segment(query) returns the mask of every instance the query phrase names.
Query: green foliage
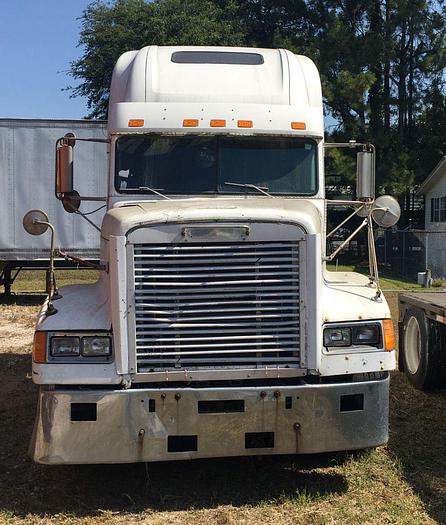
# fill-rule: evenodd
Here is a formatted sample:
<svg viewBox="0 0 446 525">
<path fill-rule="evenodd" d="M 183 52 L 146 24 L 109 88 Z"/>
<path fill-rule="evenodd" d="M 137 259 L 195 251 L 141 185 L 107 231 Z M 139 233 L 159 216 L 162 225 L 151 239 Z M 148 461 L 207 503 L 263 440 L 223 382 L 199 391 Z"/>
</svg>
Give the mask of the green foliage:
<svg viewBox="0 0 446 525">
<path fill-rule="evenodd" d="M 425 99 L 425 104 L 420 113 L 419 122 L 419 139 L 418 156 L 419 165 L 426 168 L 423 170 L 418 170 L 418 174 L 431 171 L 440 158 L 446 155 L 446 97 L 444 93 L 444 87 L 440 80 L 432 85 L 426 92 Z M 421 183 L 423 179 L 418 177 L 416 183 Z"/>
<path fill-rule="evenodd" d="M 160 0 L 150 3 L 143 0 L 117 0 L 110 5 L 97 0 L 85 9 L 82 16 L 82 28 L 78 44 L 83 48 L 83 56 L 71 64 L 71 77 L 82 82 L 72 89 L 72 96 L 86 96 L 91 118 L 106 118 L 110 83 L 114 64 L 122 53 L 149 45 L 222 45 L 235 46 L 243 44 L 243 35 L 236 23 L 237 5 L 230 0 L 219 6 L 209 0 Z"/>
<path fill-rule="evenodd" d="M 356 158 L 351 154 L 345 153 L 339 149 L 331 148 L 326 150 L 325 161 L 325 173 L 326 179 L 327 195 L 332 196 L 340 195 L 344 191 L 346 190 L 345 186 L 350 187 L 355 182 L 356 170 Z"/>
</svg>

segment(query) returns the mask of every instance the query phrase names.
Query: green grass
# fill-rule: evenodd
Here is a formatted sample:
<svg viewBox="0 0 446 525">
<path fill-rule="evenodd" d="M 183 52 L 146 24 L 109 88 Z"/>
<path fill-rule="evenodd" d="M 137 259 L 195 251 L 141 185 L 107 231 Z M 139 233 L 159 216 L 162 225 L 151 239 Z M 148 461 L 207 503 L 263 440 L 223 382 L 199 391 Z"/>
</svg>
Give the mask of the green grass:
<svg viewBox="0 0 446 525">
<path fill-rule="evenodd" d="M 414 281 L 406 277 L 391 274 L 385 271 L 381 271 L 379 274 L 381 287 L 385 290 L 420 290 L 425 289 L 419 285 Z M 327 269 L 330 271 L 347 272 L 357 272 L 368 276 L 369 271 L 367 266 L 351 265 L 327 265 Z"/>
<path fill-rule="evenodd" d="M 16 294 L 22 294 L 26 293 L 41 294 L 45 293 L 45 271 L 36 270 L 36 271 L 25 270 L 20 272 L 12 287 L 12 291 Z M 58 288 L 70 284 L 86 284 L 95 282 L 98 278 L 99 274 L 98 270 L 86 269 L 81 269 L 77 270 L 55 270 L 56 281 Z"/>
</svg>

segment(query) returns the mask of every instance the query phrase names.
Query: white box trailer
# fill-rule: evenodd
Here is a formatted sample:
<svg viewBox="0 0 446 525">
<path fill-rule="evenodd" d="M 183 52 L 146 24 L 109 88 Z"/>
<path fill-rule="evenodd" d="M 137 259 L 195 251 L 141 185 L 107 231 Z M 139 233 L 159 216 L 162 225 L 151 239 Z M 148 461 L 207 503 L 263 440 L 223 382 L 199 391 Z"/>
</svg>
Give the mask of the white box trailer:
<svg viewBox="0 0 446 525">
<path fill-rule="evenodd" d="M 22 219 L 26 212 L 34 208 L 43 209 L 56 229 L 56 247 L 75 256 L 95 259 L 99 257 L 100 247 L 100 237 L 97 231 L 81 217 L 70 217 L 65 211 L 50 189 L 54 186 L 55 145 L 57 139 L 69 132 L 74 132 L 78 138 L 106 138 L 106 121 L 69 120 L 0 119 L 0 265 L 3 269 L 0 278 L 0 284 L 4 285 L 6 294 L 10 292 L 12 270 L 27 267 L 37 268 L 46 266 L 49 258 L 49 236 L 31 236 L 22 228 Z M 107 152 L 104 144 L 92 143 L 84 143 L 76 153 L 76 180 L 79 184 L 80 190 L 89 195 L 106 196 Z M 101 205 L 96 202 L 84 202 L 81 211 L 86 212 L 92 211 Z M 101 209 L 90 217 L 96 224 L 100 225 L 105 211 Z"/>
</svg>

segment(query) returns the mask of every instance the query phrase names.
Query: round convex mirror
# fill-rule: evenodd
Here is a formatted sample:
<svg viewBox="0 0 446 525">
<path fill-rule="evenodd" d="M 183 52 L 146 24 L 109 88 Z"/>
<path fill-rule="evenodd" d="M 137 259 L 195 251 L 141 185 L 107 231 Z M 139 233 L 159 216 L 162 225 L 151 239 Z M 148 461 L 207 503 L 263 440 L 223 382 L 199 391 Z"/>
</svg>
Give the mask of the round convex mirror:
<svg viewBox="0 0 446 525">
<path fill-rule="evenodd" d="M 381 227 L 391 227 L 395 225 L 398 221 L 401 214 L 401 210 L 399 204 L 395 198 L 388 195 L 384 195 L 377 198 L 374 203 L 372 209 L 371 214 L 374 221 Z"/>
<path fill-rule="evenodd" d="M 38 236 L 44 234 L 48 228 L 48 224 L 42 224 L 42 222 L 47 223 L 48 221 L 48 217 L 46 213 L 40 210 L 31 210 L 26 213 L 23 219 L 23 227 L 29 234 Z"/>
<path fill-rule="evenodd" d="M 74 213 L 80 208 L 81 200 L 79 193 L 75 190 L 74 190 L 69 193 L 65 193 L 62 199 L 62 204 L 64 208 L 65 211 L 69 213 Z"/>
</svg>

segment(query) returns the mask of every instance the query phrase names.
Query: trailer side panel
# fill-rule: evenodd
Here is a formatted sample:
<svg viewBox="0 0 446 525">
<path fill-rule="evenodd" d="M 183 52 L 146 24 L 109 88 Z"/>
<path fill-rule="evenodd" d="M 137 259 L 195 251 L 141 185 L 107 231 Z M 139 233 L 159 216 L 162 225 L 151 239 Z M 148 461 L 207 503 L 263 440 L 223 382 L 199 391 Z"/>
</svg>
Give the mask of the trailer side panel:
<svg viewBox="0 0 446 525">
<path fill-rule="evenodd" d="M 39 208 L 46 212 L 56 229 L 56 247 L 79 256 L 96 258 L 99 254 L 99 246 L 100 240 L 98 232 L 80 216 L 72 217 L 63 210 L 61 203 L 54 198 L 54 193 L 47 190 L 54 187 L 55 141 L 68 132 L 74 132 L 76 136 L 83 138 L 91 137 L 104 139 L 106 135 L 106 122 L 82 121 L 8 119 L 0 119 L 0 261 L 27 260 L 48 258 L 49 239 L 47 235 L 39 236 L 32 236 L 25 232 L 22 226 L 22 218 L 28 210 Z M 76 170 L 74 175 L 76 186 L 83 195 L 104 197 L 106 193 L 107 167 L 107 158 L 106 145 L 98 143 L 85 143 L 79 142 L 75 149 Z M 101 206 L 100 202 L 82 203 L 81 211 L 88 212 Z M 105 209 L 89 216 L 100 226 Z"/>
</svg>

